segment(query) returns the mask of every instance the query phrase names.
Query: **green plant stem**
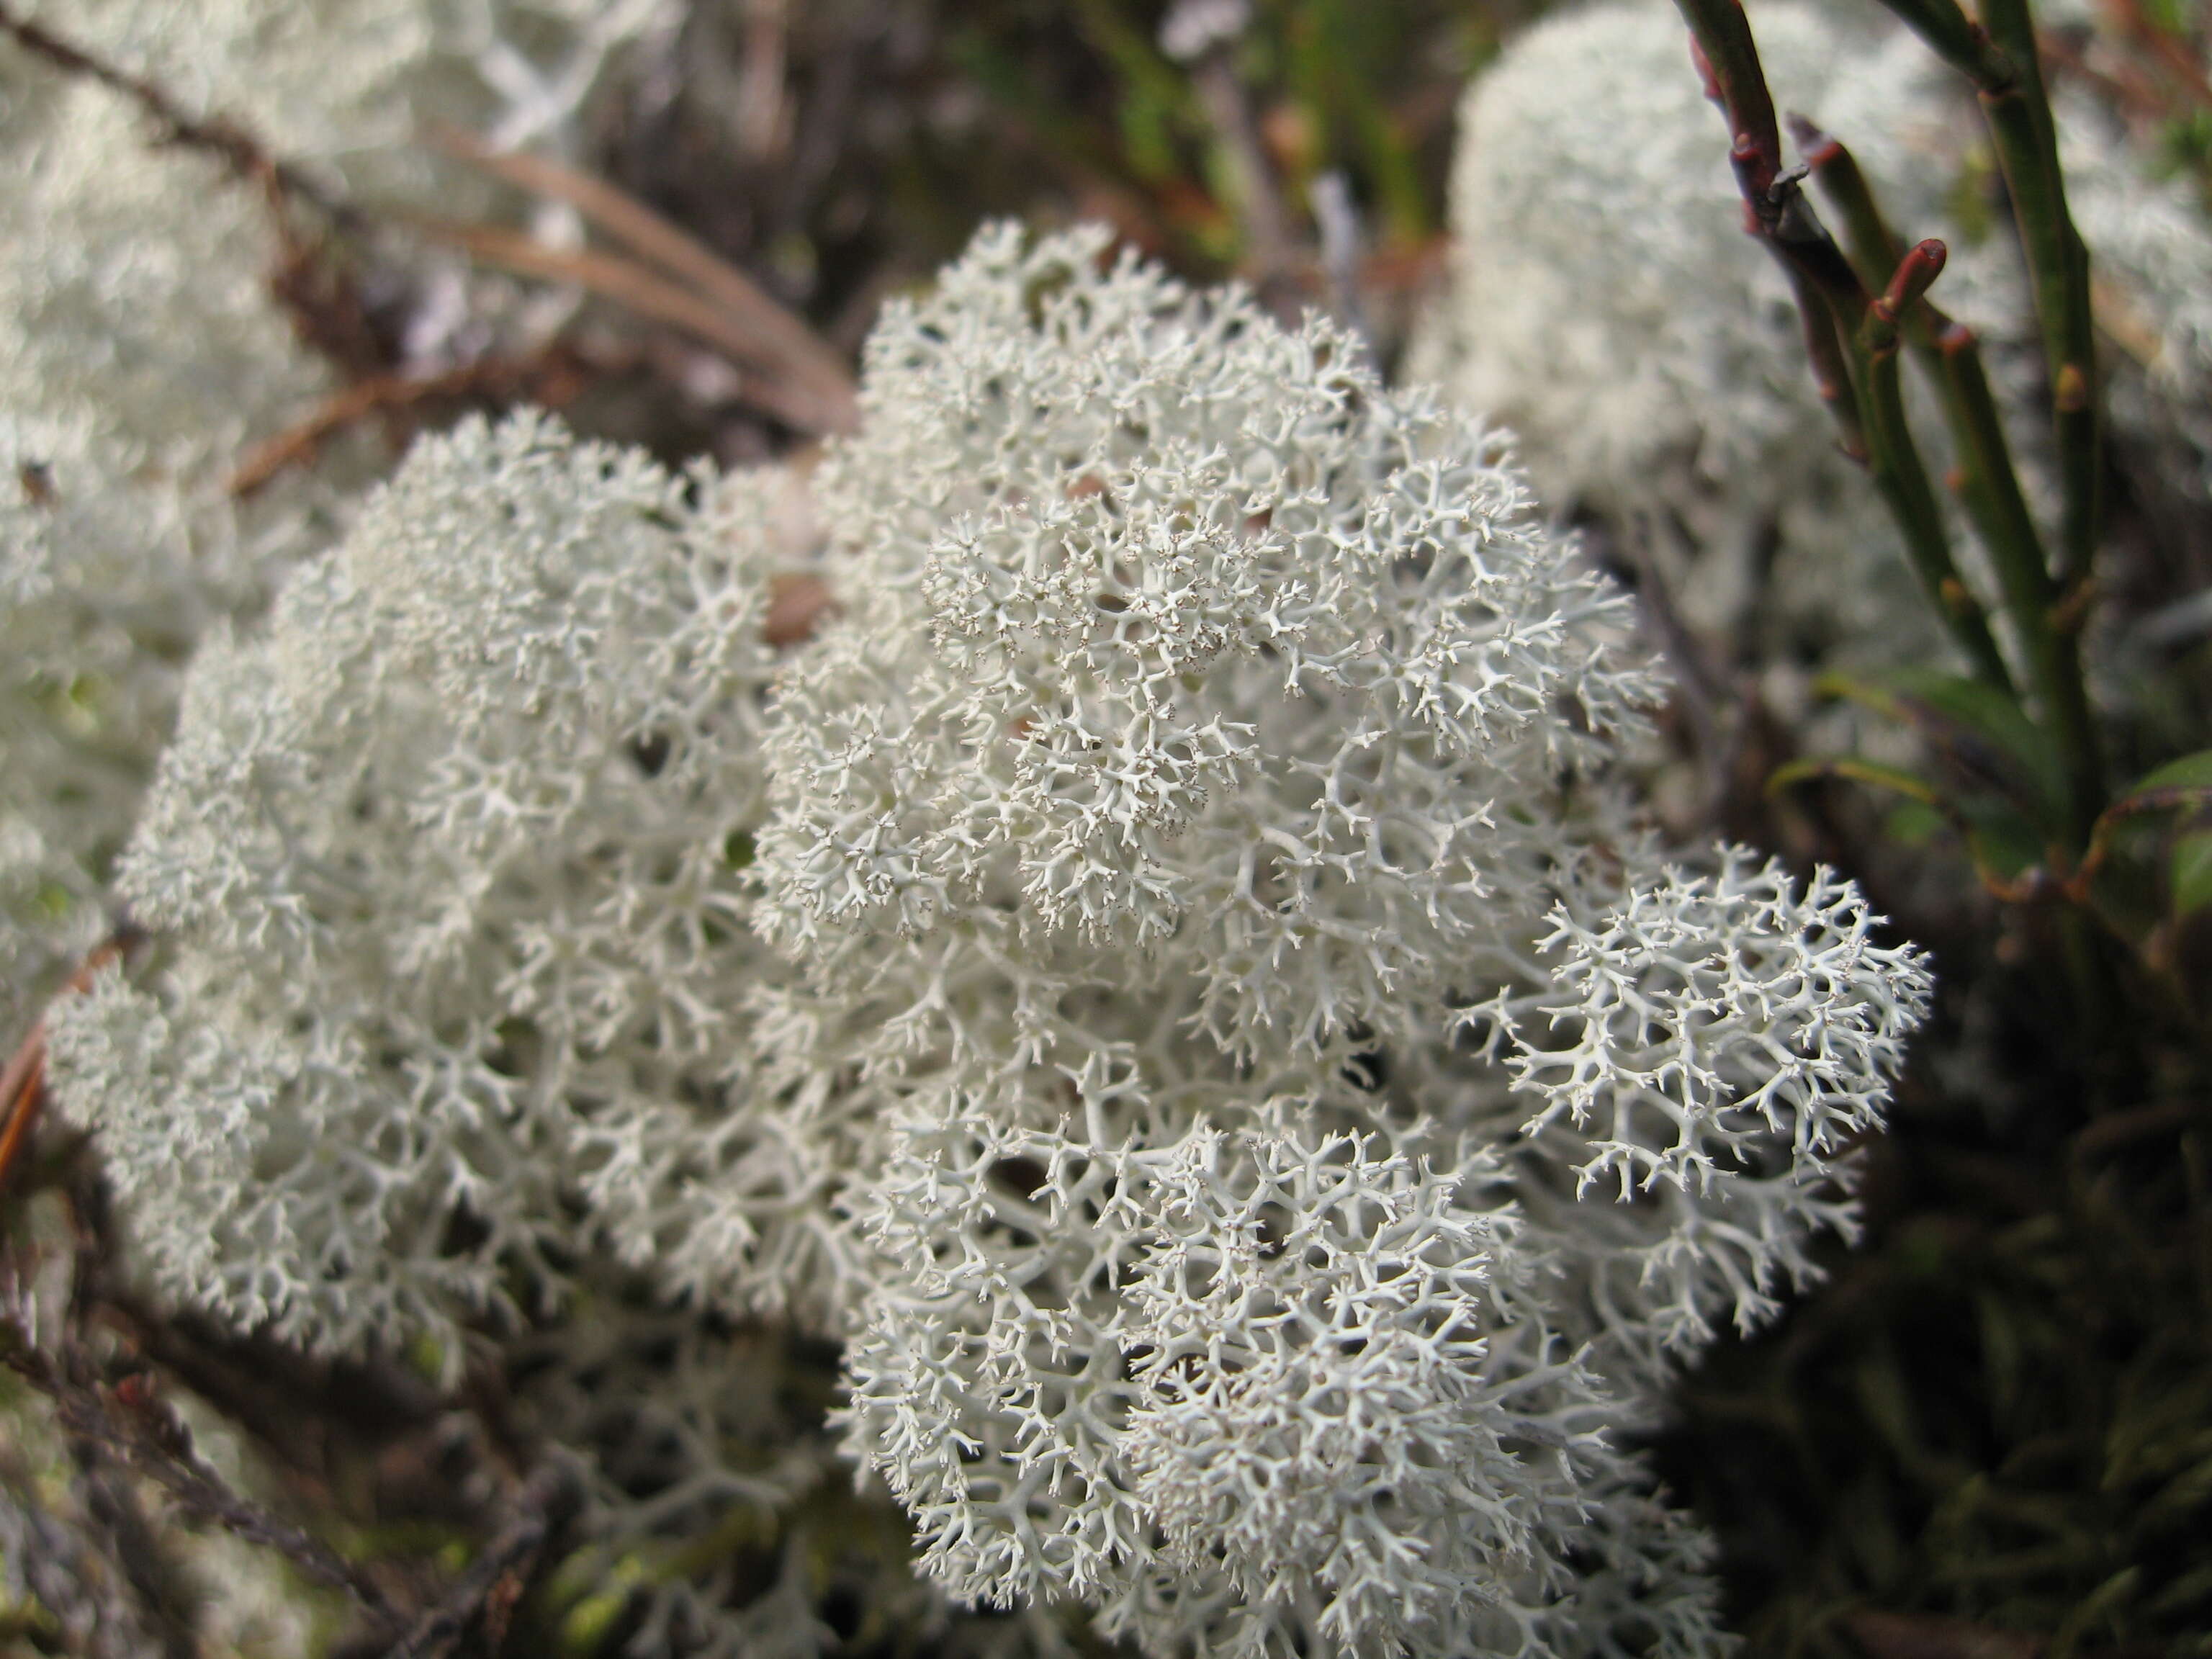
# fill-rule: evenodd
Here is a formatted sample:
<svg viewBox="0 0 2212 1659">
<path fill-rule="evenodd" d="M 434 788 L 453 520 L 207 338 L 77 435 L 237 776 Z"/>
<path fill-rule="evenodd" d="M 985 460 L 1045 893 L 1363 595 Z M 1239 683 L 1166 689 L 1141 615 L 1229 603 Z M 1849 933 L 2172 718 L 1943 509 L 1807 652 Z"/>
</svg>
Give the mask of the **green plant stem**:
<svg viewBox="0 0 2212 1659">
<path fill-rule="evenodd" d="M 2057 583 L 2063 611 L 2072 613 L 2074 592 L 2089 574 L 2100 532 L 2102 469 L 2088 257 L 2068 209 L 2052 122 L 2027 0 L 1983 0 L 1986 27 L 1970 21 L 1954 0 L 1885 0 L 1892 10 L 1975 83 L 1998 156 L 2033 285 L 2036 307 L 2051 385 L 2063 498 Z"/>
<path fill-rule="evenodd" d="M 1905 339 L 1939 394 L 1959 457 L 1963 503 L 1991 560 L 2069 781 L 2069 851 L 2078 855 L 2102 806 L 2101 765 L 2075 634 L 2053 621 L 2059 598 L 2039 532 L 2022 492 L 1974 335 L 1924 301 L 1902 318 Z M 1906 250 L 1887 223 L 1860 168 L 1844 144 L 1806 123 L 1793 120 L 1793 131 L 1824 193 L 1838 211 L 1863 275 L 1896 269 Z"/>
<path fill-rule="evenodd" d="M 1945 318 L 1935 332 L 1940 386 L 1969 484 L 1968 504 L 1980 527 L 2027 660 L 2030 674 L 2067 775 L 2069 805 L 2068 850 L 2079 856 L 2103 807 L 2105 793 L 2097 734 L 2082 673 L 2077 633 L 2057 622 L 2058 592 L 2050 574 L 2041 541 L 2021 489 L 1972 331 Z"/>
<path fill-rule="evenodd" d="M 1792 135 L 1816 182 L 1841 218 L 1849 250 L 1863 284 L 1870 289 L 1884 281 L 1903 258 L 1906 249 L 1887 222 L 1855 158 L 1842 143 L 1799 114 L 1790 117 Z"/>
<path fill-rule="evenodd" d="M 2010 675 L 1979 606 L 1957 573 L 1948 543 L 1942 507 L 1911 434 L 1904 407 L 1894 324 L 1890 324 L 1886 343 L 1871 310 L 1857 337 L 1856 355 L 1869 447 L 1868 462 L 1871 478 L 1887 502 L 1903 535 L 1908 556 L 1930 600 L 1966 653 L 1978 677 L 2009 695 L 2013 690 Z"/>
<path fill-rule="evenodd" d="M 1838 444 L 1848 458 L 1865 465 L 1870 453 L 1859 399 L 1855 386 L 1846 334 L 1839 326 L 1836 313 L 1816 285 L 1801 270 L 1784 265 L 1801 319 L 1802 329 L 1818 393 L 1838 428 Z"/>
<path fill-rule="evenodd" d="M 2037 308 L 2051 383 L 2063 502 L 2059 574 L 2062 589 L 2069 590 L 2089 573 L 2099 538 L 2102 469 L 2089 258 L 2068 210 L 2053 120 L 2042 76 L 2033 19 L 2026 0 L 1983 0 L 1990 35 L 2017 67 L 2018 79 L 2013 88 L 1982 94 L 2035 285 Z"/>
</svg>

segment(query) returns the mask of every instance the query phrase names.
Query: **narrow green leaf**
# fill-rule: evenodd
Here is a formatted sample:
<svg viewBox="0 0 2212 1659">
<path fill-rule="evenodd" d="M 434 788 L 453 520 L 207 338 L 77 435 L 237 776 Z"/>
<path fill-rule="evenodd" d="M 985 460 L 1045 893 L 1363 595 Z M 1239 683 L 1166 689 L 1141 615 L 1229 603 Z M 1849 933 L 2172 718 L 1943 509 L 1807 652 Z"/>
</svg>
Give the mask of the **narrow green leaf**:
<svg viewBox="0 0 2212 1659">
<path fill-rule="evenodd" d="M 2175 759 L 2151 771 L 2124 793 L 2127 797 L 2157 790 L 2173 789 L 2212 789 L 2212 749 L 2207 749 Z"/>
<path fill-rule="evenodd" d="M 1923 847 L 1935 840 L 1948 824 L 1941 811 L 1923 802 L 1907 799 L 1896 804 L 1884 819 L 1884 838 L 1902 846 Z"/>
<path fill-rule="evenodd" d="M 1942 720 L 1996 750 L 2014 764 L 2033 790 L 2039 818 L 2054 824 L 2063 823 L 2066 799 L 2065 774 L 2060 757 L 2046 736 L 2031 721 L 2015 700 L 1982 681 L 1929 671 L 1906 669 L 1887 677 L 1900 698 L 1935 712 Z M 1971 767 L 1981 757 L 1954 754 L 1953 757 Z"/>
<path fill-rule="evenodd" d="M 2009 695 L 1986 682 L 1929 670 L 1901 669 L 1868 678 L 1833 673 L 1822 678 L 1818 687 L 1825 694 L 1846 698 L 1920 732 L 1965 781 L 1999 793 L 2014 802 L 2046 837 L 2059 834 L 2066 820 L 2066 774 L 2059 753 Z"/>
<path fill-rule="evenodd" d="M 2212 905 L 2212 830 L 2201 830 L 2182 835 L 2175 842 L 2170 860 L 2170 884 L 2173 913 L 2184 918 Z"/>
<path fill-rule="evenodd" d="M 1826 777 L 1841 777 L 1894 792 L 1931 808 L 1942 810 L 1945 801 L 1935 785 L 1904 769 L 1850 757 L 1799 759 L 1784 765 L 1771 775 L 1765 790 L 1770 799 L 1800 783 Z"/>
<path fill-rule="evenodd" d="M 1893 793 L 1941 816 L 1959 834 L 1978 873 L 1985 878 L 2007 883 L 2043 859 L 2045 833 L 2004 797 L 1987 793 L 1953 798 L 1930 781 L 1905 769 L 1852 757 L 1799 759 L 1777 769 L 1769 778 L 1765 790 L 1770 799 L 1797 784 L 1821 777 L 1841 777 Z"/>
</svg>

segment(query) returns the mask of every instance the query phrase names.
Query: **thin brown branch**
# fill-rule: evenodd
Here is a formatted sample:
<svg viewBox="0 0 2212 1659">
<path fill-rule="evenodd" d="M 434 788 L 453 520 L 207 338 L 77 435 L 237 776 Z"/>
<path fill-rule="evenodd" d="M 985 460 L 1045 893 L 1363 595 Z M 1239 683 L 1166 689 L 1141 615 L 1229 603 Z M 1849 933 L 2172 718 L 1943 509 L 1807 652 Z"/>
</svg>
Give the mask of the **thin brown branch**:
<svg viewBox="0 0 2212 1659">
<path fill-rule="evenodd" d="M 7 1367 L 53 1403 L 60 1426 L 75 1439 L 97 1446 L 171 1495 L 189 1520 L 219 1526 L 246 1541 L 276 1550 L 315 1582 L 348 1592 L 371 1615 L 388 1626 L 398 1622 L 394 1610 L 380 1588 L 361 1570 L 314 1536 L 237 1494 L 194 1450 L 190 1431 L 141 1373 L 111 1386 L 94 1381 L 90 1360 L 71 1343 L 58 1359 L 26 1342 L 16 1345 L 3 1358 Z"/>
<path fill-rule="evenodd" d="M 127 97 L 161 127 L 166 142 L 210 155 L 243 180 L 272 179 L 288 194 L 311 204 L 337 223 L 354 228 L 357 216 L 293 165 L 276 159 L 243 126 L 224 118 L 194 117 L 157 84 L 125 70 L 0 3 L 0 32 L 27 52 L 67 73 L 89 79 Z"/>
<path fill-rule="evenodd" d="M 271 296 L 287 314 L 301 343 L 328 361 L 350 382 L 374 378 L 387 371 L 395 358 L 394 343 L 381 334 L 370 318 L 356 276 L 328 234 L 303 234 L 290 213 L 283 187 L 272 178 L 263 179 L 263 193 L 279 246 L 279 258 L 266 278 Z"/>
<path fill-rule="evenodd" d="M 193 1608 L 122 1464 L 96 1441 L 77 1437 L 70 1445 L 79 1507 L 144 1623 L 143 1635 L 157 1643 L 164 1659 L 194 1659 L 198 1650 Z"/>
<path fill-rule="evenodd" d="M 46 1050 L 46 1017 L 43 1010 L 35 1018 L 0 1072 L 0 1188 L 4 1190 L 6 1181 L 26 1146 L 43 1101 Z M 83 993 L 100 969 L 125 956 L 143 936 L 126 921 L 91 952 L 69 978 L 59 994 L 64 996 Z"/>
<path fill-rule="evenodd" d="M 264 199 L 280 253 L 268 285 L 304 345 L 325 357 L 350 380 L 375 375 L 390 362 L 392 353 L 370 324 L 352 274 L 331 255 L 326 236 L 303 234 L 289 210 L 303 203 L 326 225 L 353 236 L 369 228 L 364 217 L 295 166 L 276 156 L 245 125 L 226 118 L 194 116 L 158 83 L 125 70 L 31 20 L 18 17 L 0 0 L 0 34 L 64 74 L 88 79 L 128 99 L 160 128 L 160 142 L 205 155 Z"/>
<path fill-rule="evenodd" d="M 331 1486 L 335 1425 L 343 1425 L 344 1434 L 378 1443 L 422 1430 L 447 1410 L 447 1402 L 422 1377 L 385 1358 L 354 1365 L 313 1359 L 262 1335 L 242 1337 L 188 1311 L 161 1310 L 105 1273 L 95 1276 L 84 1317 L 123 1342 L 128 1351 L 214 1408 L 255 1441 L 304 1502 L 320 1509 L 335 1502 Z"/>
<path fill-rule="evenodd" d="M 435 1659 L 451 1650 L 473 1626 L 485 1631 L 485 1650 L 496 1652 L 503 1640 L 506 1622 L 547 1544 L 582 1505 L 583 1492 L 580 1473 L 567 1459 L 556 1455 L 541 1465 L 516 1493 L 512 1519 L 435 1607 L 429 1609 L 388 1652 L 387 1659 Z"/>
<path fill-rule="evenodd" d="M 567 204 L 648 264 L 719 308 L 734 328 L 744 331 L 741 361 L 757 362 L 802 383 L 826 415 L 817 431 L 847 431 L 857 422 L 857 396 L 852 374 L 842 360 L 807 324 L 710 249 L 623 191 L 605 182 L 540 157 L 490 151 L 472 136 L 450 128 L 437 134 L 437 143 L 449 153 L 520 188 Z"/>
<path fill-rule="evenodd" d="M 5 1113 L 4 1122 L 0 1122 L 0 1186 L 3 1186 L 27 1141 L 42 1100 L 45 1049 L 44 1024 L 42 1018 L 36 1020 L 0 1074 L 0 1113 Z"/>
<path fill-rule="evenodd" d="M 424 402 L 451 398 L 489 398 L 508 402 L 526 392 L 537 401 L 556 406 L 572 389 L 576 365 L 556 349 L 535 359 L 485 358 L 441 374 L 417 377 L 393 374 L 374 376 L 332 394 L 301 420 L 253 447 L 234 472 L 228 486 L 234 497 L 249 497 L 290 467 L 311 463 L 324 443 L 337 434 L 374 415 L 404 411 Z"/>
</svg>

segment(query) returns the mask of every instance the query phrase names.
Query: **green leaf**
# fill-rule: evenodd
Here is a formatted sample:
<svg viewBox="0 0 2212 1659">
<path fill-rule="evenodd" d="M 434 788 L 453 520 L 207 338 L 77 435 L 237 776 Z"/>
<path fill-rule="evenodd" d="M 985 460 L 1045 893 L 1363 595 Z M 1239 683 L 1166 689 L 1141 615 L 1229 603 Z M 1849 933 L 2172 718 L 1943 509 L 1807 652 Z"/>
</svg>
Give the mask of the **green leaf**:
<svg viewBox="0 0 2212 1659">
<path fill-rule="evenodd" d="M 1960 835 L 1978 873 L 1987 878 L 2007 883 L 2042 860 L 2045 838 L 2043 830 L 2002 796 L 1984 793 L 1960 798 L 1947 795 L 1938 786 L 1909 771 L 1853 757 L 1799 759 L 1777 769 L 1769 778 L 1765 791 L 1770 798 L 1798 783 L 1822 777 L 1842 777 L 1904 796 L 1907 801 L 1948 821 Z"/>
<path fill-rule="evenodd" d="M 1945 828 L 1947 822 L 1940 811 L 1924 802 L 1909 799 L 1896 804 L 1884 819 L 1884 836 L 1900 846 L 1923 847 L 1933 842 Z"/>
<path fill-rule="evenodd" d="M 2094 854 L 2127 821 L 2154 814 L 2181 811 L 2201 813 L 2212 806 L 2212 750 L 2202 750 L 2172 761 L 2145 775 L 2110 805 L 2098 820 L 2092 845 Z"/>
<path fill-rule="evenodd" d="M 1841 777 L 1894 792 L 1930 808 L 1941 810 L 1943 799 L 1935 785 L 1904 769 L 1851 757 L 1797 759 L 1776 769 L 1768 779 L 1765 792 L 1770 799 L 1798 784 L 1825 777 Z"/>
<path fill-rule="evenodd" d="M 2212 809 L 2212 749 L 2186 755 L 2152 770 L 2108 806 L 2096 822 L 2083 866 L 2085 876 L 2098 873 L 2114 848 L 2124 843 L 2142 820 L 2158 815 L 2183 814 L 2167 854 L 2169 882 L 2175 915 L 2184 916 L 2212 903 L 2212 824 L 2203 822 L 2208 809 Z"/>
<path fill-rule="evenodd" d="M 2151 771 L 2124 793 L 2124 799 L 2151 792 L 2172 789 L 2202 789 L 2212 791 L 2212 749 L 2207 749 L 2178 758 Z"/>
<path fill-rule="evenodd" d="M 1918 730 L 1965 779 L 2002 793 L 2014 802 L 2046 836 L 2059 834 L 2066 823 L 2068 794 L 2064 767 L 2057 751 L 2013 697 L 1983 681 L 1928 670 L 1906 668 L 1890 672 L 1869 683 L 1832 675 L 1826 683 L 1830 688 Z"/>
<path fill-rule="evenodd" d="M 2212 830 L 2198 830 L 2177 837 L 2170 857 L 2169 875 L 2173 912 L 2178 917 L 2185 917 L 2212 905 Z"/>
<path fill-rule="evenodd" d="M 1966 838 L 1971 856 L 1980 873 L 2008 882 L 2043 860 L 2047 845 L 2047 835 L 2007 801 L 1993 795 L 1972 796 L 1959 804 L 1958 813 L 1968 827 Z"/>
</svg>

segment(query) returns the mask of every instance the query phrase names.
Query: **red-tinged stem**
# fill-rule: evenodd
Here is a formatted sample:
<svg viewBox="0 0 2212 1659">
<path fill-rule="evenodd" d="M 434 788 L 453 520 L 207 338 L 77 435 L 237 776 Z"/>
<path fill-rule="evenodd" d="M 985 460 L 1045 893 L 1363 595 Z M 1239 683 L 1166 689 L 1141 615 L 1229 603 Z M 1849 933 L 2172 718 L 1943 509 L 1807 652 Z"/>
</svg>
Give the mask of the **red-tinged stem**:
<svg viewBox="0 0 2212 1659">
<path fill-rule="evenodd" d="M 1784 168 L 1776 112 L 1741 0 L 1675 0 L 1692 36 L 1692 57 L 1709 94 L 1723 110 L 1731 136 L 1730 158 L 1747 209 L 1747 227 L 1786 270 L 1796 296 L 1816 376 L 1841 429 L 1845 452 L 1863 461 L 1896 520 L 1915 570 L 1935 607 L 1979 677 L 2010 694 L 2012 681 L 1981 607 L 1956 570 L 1941 508 L 1904 418 L 1893 349 L 1879 360 L 1861 334 L 1871 312 L 1870 295 L 1800 189 L 1802 172 Z"/>
<path fill-rule="evenodd" d="M 2029 267 L 2051 389 L 2063 503 L 2057 573 L 2063 609 L 2089 574 L 2100 531 L 2102 463 L 2088 255 L 2069 214 L 2028 0 L 1983 0 L 1983 22 L 1973 22 L 1954 0 L 1885 0 L 1886 4 L 1976 85 L 2008 188 L 2021 242 Z"/>
</svg>

